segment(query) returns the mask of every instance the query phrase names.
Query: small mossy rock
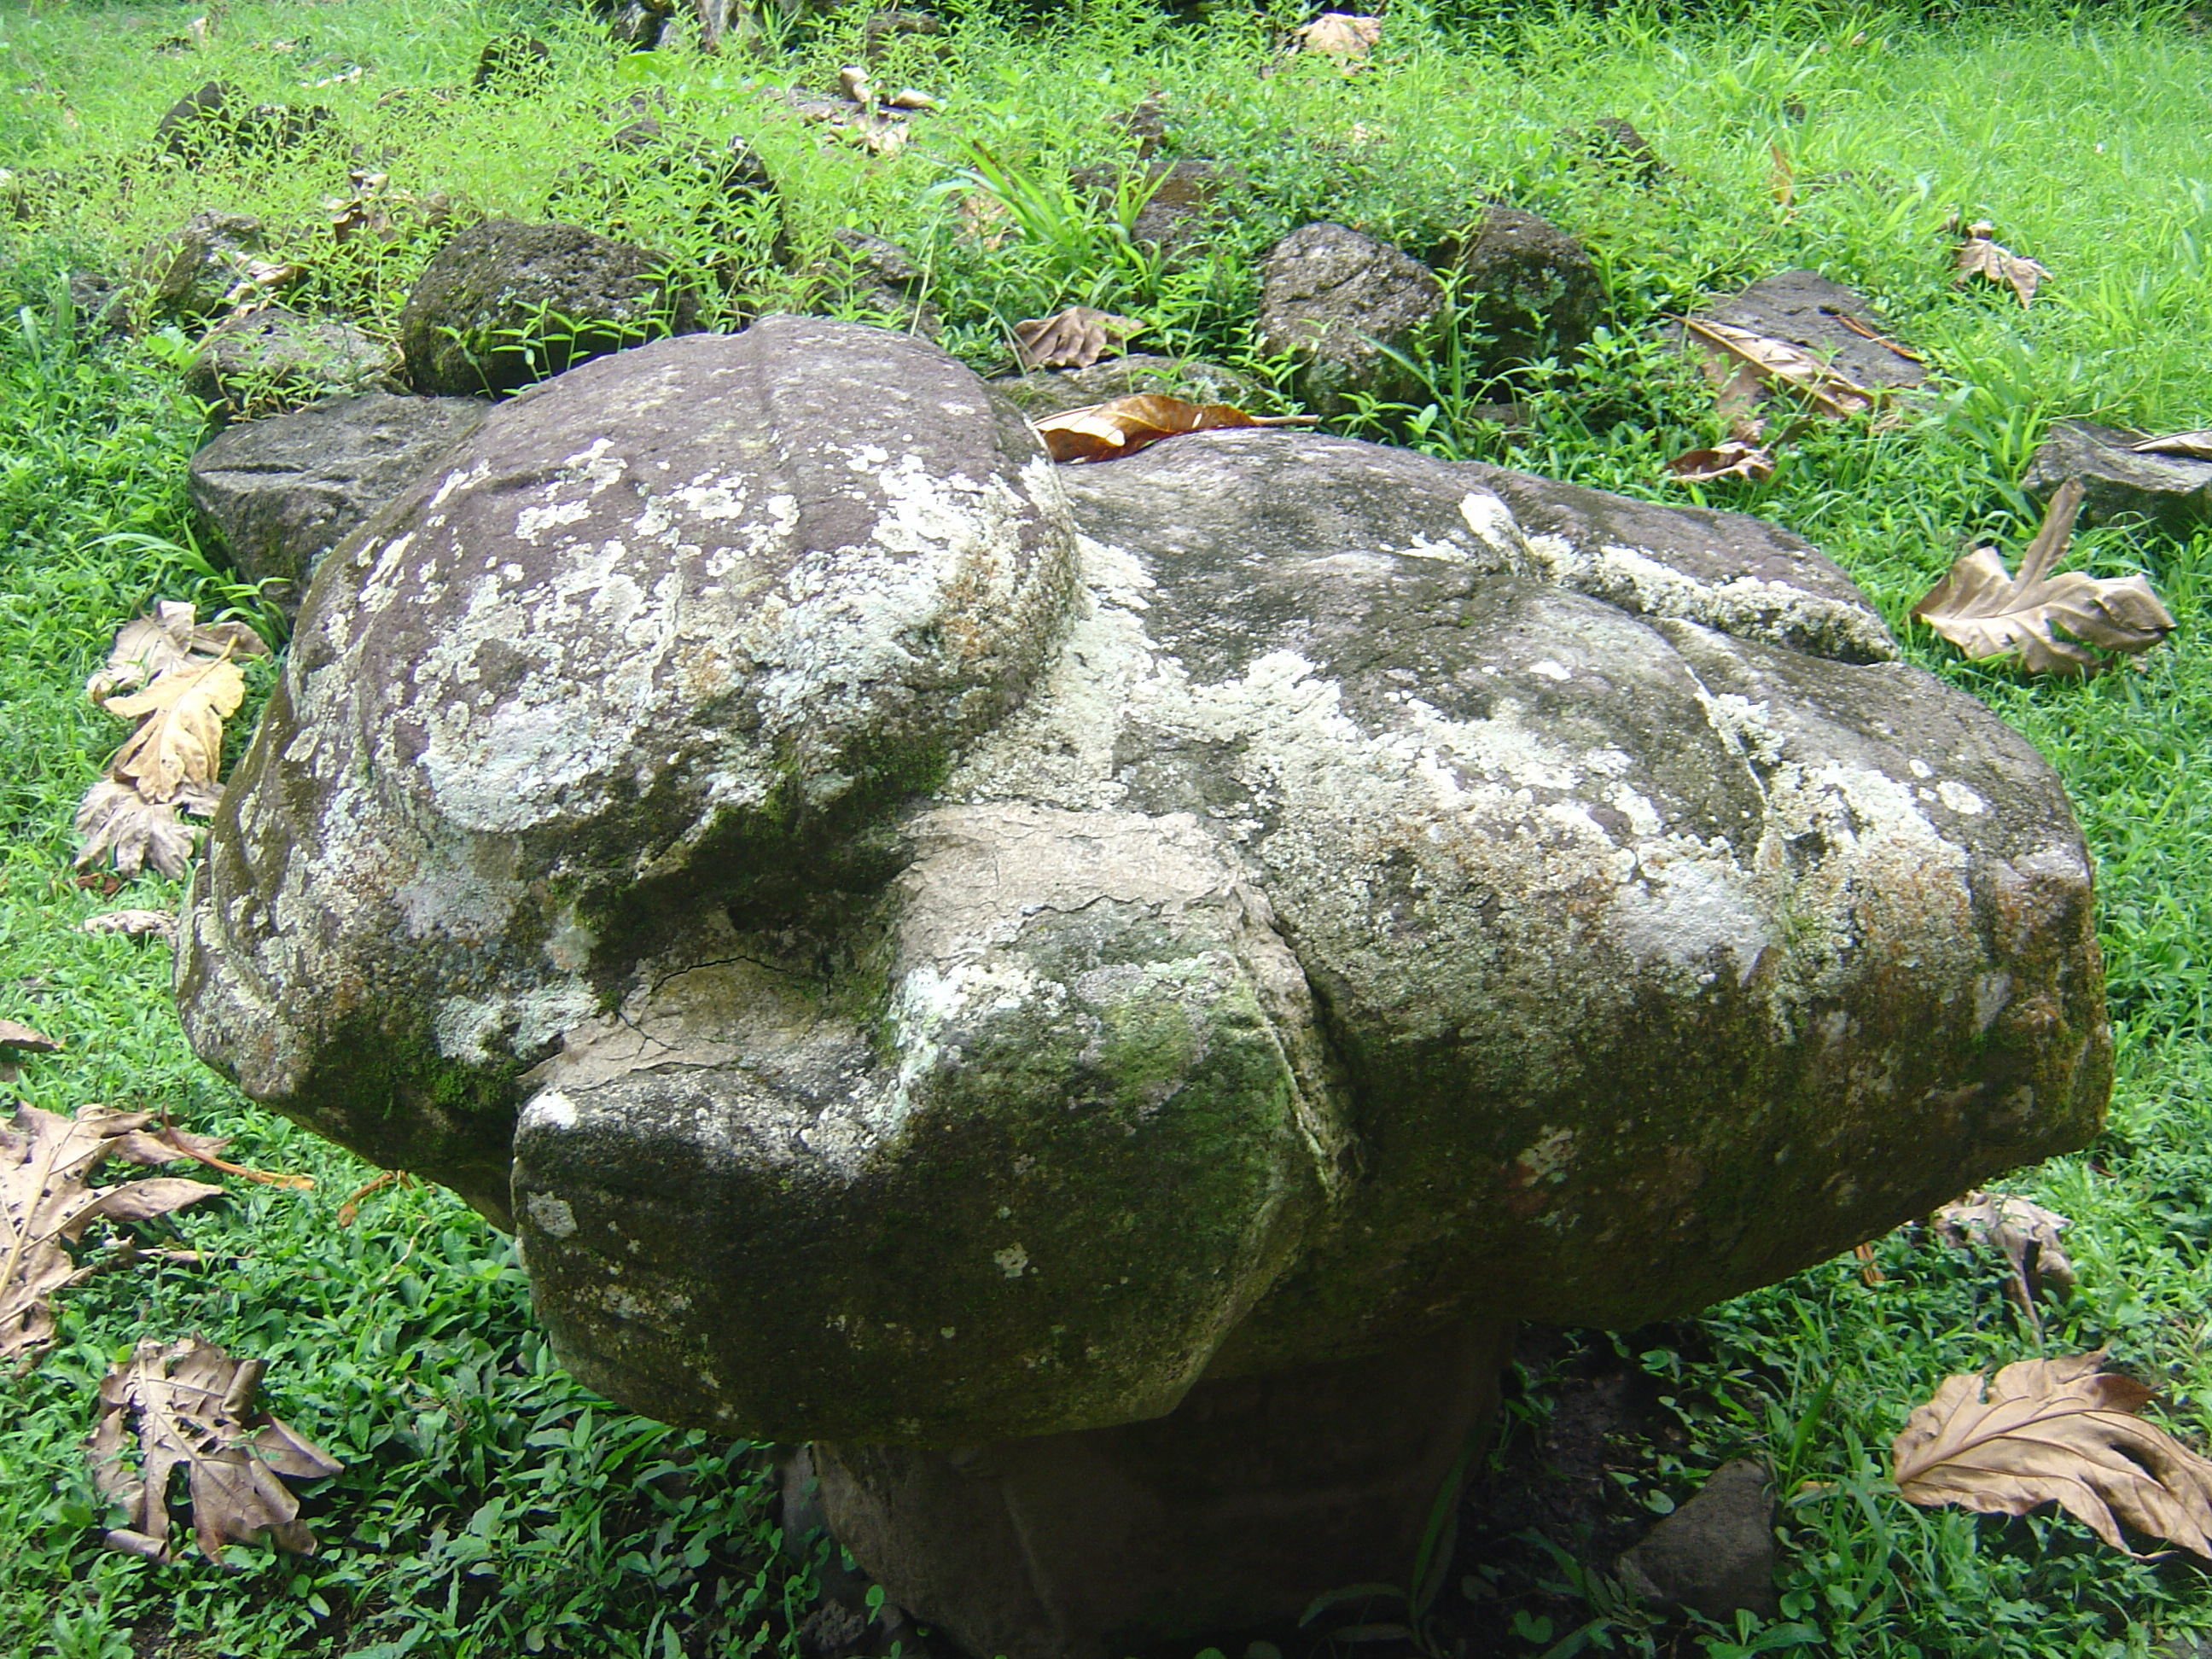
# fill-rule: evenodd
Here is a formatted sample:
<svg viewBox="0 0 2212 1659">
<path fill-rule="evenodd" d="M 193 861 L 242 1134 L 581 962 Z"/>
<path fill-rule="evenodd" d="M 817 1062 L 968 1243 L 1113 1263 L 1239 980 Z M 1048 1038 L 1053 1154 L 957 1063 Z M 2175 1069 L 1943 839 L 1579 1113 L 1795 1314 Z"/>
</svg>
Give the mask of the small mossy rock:
<svg viewBox="0 0 2212 1659">
<path fill-rule="evenodd" d="M 173 103 L 155 125 L 155 142 L 162 153 L 185 162 L 197 162 L 222 149 L 269 154 L 295 148 L 331 133 L 335 118 L 330 110 L 321 106 L 301 107 L 280 103 L 240 104 L 232 85 L 218 81 L 209 82 Z"/>
<path fill-rule="evenodd" d="M 1602 319 L 1607 299 L 1596 268 L 1580 242 L 1537 215 L 1509 207 L 1488 206 L 1476 223 L 1436 256 L 1438 266 L 1458 273 L 1463 315 L 1488 338 L 1481 357 L 1489 373 L 1552 355 L 1568 355 L 1589 340 Z"/>
<path fill-rule="evenodd" d="M 2080 421 L 2057 422 L 2035 453 L 2022 480 L 2022 491 L 2041 506 L 2069 478 L 2080 478 L 2084 488 L 2078 522 L 2086 526 L 2103 525 L 2144 526 L 2182 541 L 2212 522 L 2212 461 L 2184 455 L 2136 453 L 2130 447 L 2150 435 Z"/>
<path fill-rule="evenodd" d="M 307 318 L 283 307 L 272 305 L 220 322 L 204 336 L 184 376 L 185 391 L 212 409 L 219 420 L 246 419 L 300 406 L 323 398 L 351 394 L 386 385 L 398 367 L 390 348 L 344 319 Z"/>
<path fill-rule="evenodd" d="M 264 592 L 289 614 L 295 613 L 321 557 L 482 423 L 491 405 L 480 399 L 417 398 L 372 392 L 233 426 L 197 452 L 189 468 L 189 489 L 194 506 L 213 526 L 240 578 L 252 583 L 272 582 Z"/>
<path fill-rule="evenodd" d="M 254 1097 L 389 1166 L 429 1171 L 503 1218 L 521 1073 L 624 1000 L 629 975 L 666 933 L 739 915 L 773 938 L 797 914 L 880 887 L 899 859 L 881 826 L 1017 697 L 1053 644 L 1072 590 L 1071 527 L 1036 436 L 967 371 L 920 342 L 851 325 L 785 317 L 738 336 L 686 336 L 589 363 L 509 403 L 317 569 L 280 687 L 227 792 L 221 851 L 205 863 L 179 974 L 179 1003 L 195 1045 Z"/>
<path fill-rule="evenodd" d="M 258 217 L 220 210 L 203 210 L 193 215 L 172 235 L 149 246 L 144 262 L 150 291 L 150 307 L 155 316 L 190 321 L 204 319 L 225 307 L 228 296 L 242 278 L 249 262 L 261 251 L 264 228 Z"/>
<path fill-rule="evenodd" d="M 902 248 L 884 238 L 842 227 L 831 234 L 850 273 L 837 297 L 845 309 L 866 313 L 865 318 L 936 341 L 941 333 L 941 317 L 927 296 L 927 276 Z"/>
<path fill-rule="evenodd" d="M 602 355 L 662 335 L 686 333 L 696 325 L 696 297 L 663 256 L 568 224 L 494 220 L 464 229 L 434 259 L 411 293 L 399 321 L 400 345 L 413 386 L 424 393 L 461 396 L 512 391 Z"/>
<path fill-rule="evenodd" d="M 66 282 L 74 330 L 82 339 L 106 340 L 124 337 L 130 332 L 131 321 L 123 284 L 103 273 L 88 270 L 70 270 Z"/>
<path fill-rule="evenodd" d="M 1062 371 L 1042 370 L 994 380 L 989 384 L 1033 419 L 1129 395 L 1165 395 L 1199 404 L 1223 404 L 1256 413 L 1267 394 L 1251 380 L 1225 367 L 1198 359 L 1182 359 L 1148 354 L 1133 354 L 1102 361 L 1086 368 Z"/>
<path fill-rule="evenodd" d="M 498 36 L 485 43 L 470 80 L 472 89 L 524 94 L 543 86 L 551 75 L 552 52 L 546 42 L 523 33 Z"/>
<path fill-rule="evenodd" d="M 1656 1523 L 1642 1541 L 1620 1557 L 1620 1571 L 1625 1586 L 1662 1610 L 1689 1609 L 1723 1625 L 1731 1625 L 1741 1610 L 1770 1620 L 1779 1615 L 1779 1596 L 1772 1578 L 1778 1553 L 1774 1528 L 1775 1496 L 1771 1475 L 1763 1463 L 1740 1458 L 1716 1468 L 1696 1494 Z"/>
<path fill-rule="evenodd" d="M 1342 412 L 1359 393 L 1390 399 L 1409 398 L 1418 390 L 1418 381 L 1379 347 L 1408 354 L 1443 309 L 1443 292 L 1432 270 L 1401 251 L 1333 222 L 1304 225 L 1277 243 L 1265 256 L 1257 330 L 1261 351 L 1299 358 L 1298 396 L 1323 416 Z"/>
<path fill-rule="evenodd" d="M 1682 1314 L 1826 1259 L 1999 1170 L 2082 1145 L 2100 1127 L 2112 1068 L 2086 854 L 2058 781 L 2033 748 L 1975 700 L 1881 654 L 1879 623 L 1832 566 L 1718 514 L 1663 524 L 1584 494 L 1532 533 L 1494 471 L 1316 434 L 1241 429 L 1174 439 L 1112 465 L 1048 469 L 1018 415 L 950 358 L 887 332 L 789 318 L 617 356 L 526 393 L 321 567 L 283 680 L 228 791 L 181 928 L 178 1004 L 194 1045 L 259 1100 L 514 1219 L 555 1348 L 580 1378 L 635 1409 L 732 1434 L 940 1447 L 1100 1428 L 1170 1412 L 1195 1381 L 1297 1370 L 1516 1316 L 1620 1328 Z"/>
<path fill-rule="evenodd" d="M 1810 352 L 1862 387 L 1910 388 L 1927 378 L 1924 364 L 1849 325 L 1845 318 L 1886 339 L 1889 330 L 1864 295 L 1812 271 L 1796 269 L 1755 282 L 1735 295 L 1712 301 L 1695 313 L 1698 318 L 1745 329 Z"/>
</svg>

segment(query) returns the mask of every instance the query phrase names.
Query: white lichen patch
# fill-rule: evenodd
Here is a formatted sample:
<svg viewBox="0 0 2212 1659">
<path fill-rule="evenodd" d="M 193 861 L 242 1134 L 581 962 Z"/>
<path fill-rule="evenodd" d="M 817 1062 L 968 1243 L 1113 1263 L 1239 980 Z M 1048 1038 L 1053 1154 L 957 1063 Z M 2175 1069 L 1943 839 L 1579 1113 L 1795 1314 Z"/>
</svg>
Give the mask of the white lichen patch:
<svg viewBox="0 0 2212 1659">
<path fill-rule="evenodd" d="M 526 1212 L 540 1231 L 556 1239 L 568 1239 L 577 1232 L 577 1224 L 572 1206 L 564 1200 L 546 1193 L 534 1192 L 528 1194 L 524 1206 Z"/>
<path fill-rule="evenodd" d="M 992 1259 L 1005 1277 L 1011 1279 L 1021 1278 L 1029 1268 L 1030 1262 L 1026 1249 L 1018 1241 L 1011 1245 L 994 1252 Z"/>
</svg>

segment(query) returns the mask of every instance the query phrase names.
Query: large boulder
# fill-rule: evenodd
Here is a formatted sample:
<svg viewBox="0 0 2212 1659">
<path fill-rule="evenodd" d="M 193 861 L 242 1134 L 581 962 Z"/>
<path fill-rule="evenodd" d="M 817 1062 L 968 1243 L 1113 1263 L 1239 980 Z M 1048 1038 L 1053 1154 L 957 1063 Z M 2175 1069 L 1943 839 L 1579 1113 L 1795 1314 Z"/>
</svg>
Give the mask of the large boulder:
<svg viewBox="0 0 2212 1659">
<path fill-rule="evenodd" d="M 373 392 L 230 427 L 196 453 L 189 466 L 189 487 L 193 505 L 214 527 L 240 576 L 249 582 L 273 584 L 264 591 L 287 612 L 295 612 L 322 556 L 483 422 L 490 405 L 479 399 L 416 398 Z"/>
<path fill-rule="evenodd" d="M 659 335 L 688 332 L 696 323 L 696 296 L 665 257 L 574 225 L 493 219 L 459 232 L 434 258 L 411 293 L 399 320 L 399 342 L 414 388 L 428 394 L 464 396 L 513 391 L 595 357 Z"/>
<path fill-rule="evenodd" d="M 283 682 L 231 786 L 186 910 L 177 986 L 188 1035 L 252 1096 L 380 1161 L 443 1180 L 521 1231 L 540 1312 L 568 1365 L 630 1407 L 730 1433 L 932 1447 L 1098 1429 L 1170 1413 L 1197 1382 L 1299 1370 L 1517 1316 L 1620 1327 L 1687 1311 L 1825 1258 L 2005 1168 L 2082 1144 L 2099 1126 L 2111 1067 L 2086 853 L 2057 781 L 2033 749 L 1972 699 L 1883 654 L 1887 636 L 1832 564 L 1735 520 L 1571 498 L 1533 533 L 1538 483 L 1309 433 L 1242 430 L 1171 440 L 1125 461 L 1052 470 L 1022 420 L 956 362 L 902 336 L 785 317 L 740 335 L 671 340 L 587 366 L 510 403 L 319 571 Z"/>
</svg>

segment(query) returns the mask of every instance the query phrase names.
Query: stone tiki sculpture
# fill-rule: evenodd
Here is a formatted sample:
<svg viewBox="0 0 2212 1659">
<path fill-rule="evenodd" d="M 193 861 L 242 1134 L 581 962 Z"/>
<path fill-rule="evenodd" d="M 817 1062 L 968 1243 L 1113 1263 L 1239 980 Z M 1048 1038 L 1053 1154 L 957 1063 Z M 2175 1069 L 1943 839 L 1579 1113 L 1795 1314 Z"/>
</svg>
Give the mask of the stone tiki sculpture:
<svg viewBox="0 0 2212 1659">
<path fill-rule="evenodd" d="M 1899 662 L 1880 620 L 1833 564 L 1776 529 L 1311 434 L 1201 434 L 1108 465 L 1054 469 L 1024 420 L 957 362 L 905 336 L 781 317 L 738 335 L 678 337 L 589 363 L 517 398 L 321 562 L 279 688 L 230 788 L 187 909 L 176 982 L 191 1042 L 251 1096 L 377 1160 L 443 1181 L 523 1240 L 542 1318 L 575 1374 L 635 1410 L 735 1435 L 815 1442 L 830 1522 L 896 1601 L 984 1656 L 1078 1659 L 1283 1613 L 1348 1580 L 1401 1578 L 1431 1498 L 1492 1399 L 1502 1334 L 1515 1318 L 1618 1326 L 1687 1312 L 1848 1249 L 1998 1170 L 2082 1144 L 2099 1126 L 2111 1067 L 2086 854 L 2058 781 L 2031 747 L 1972 699 Z"/>
</svg>

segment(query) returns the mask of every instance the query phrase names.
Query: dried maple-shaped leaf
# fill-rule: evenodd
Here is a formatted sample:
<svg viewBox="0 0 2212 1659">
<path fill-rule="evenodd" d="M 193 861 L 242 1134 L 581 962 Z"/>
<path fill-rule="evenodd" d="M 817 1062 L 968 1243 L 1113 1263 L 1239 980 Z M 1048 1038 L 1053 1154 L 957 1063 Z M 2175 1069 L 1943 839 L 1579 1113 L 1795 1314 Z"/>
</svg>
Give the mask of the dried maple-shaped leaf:
<svg viewBox="0 0 2212 1659">
<path fill-rule="evenodd" d="M 1379 39 L 1382 21 L 1378 17 L 1328 12 L 1297 30 L 1301 50 L 1329 57 L 1348 70 L 1366 61 Z"/>
<path fill-rule="evenodd" d="M 1059 462 L 1104 460 L 1129 455 L 1169 436 L 1221 428 L 1311 424 L 1316 416 L 1253 416 L 1230 405 L 1194 404 L 1164 395 L 1142 393 L 1057 413 L 1034 422 L 1053 459 Z"/>
<path fill-rule="evenodd" d="M 174 939 L 175 918 L 170 913 L 144 908 L 125 908 L 94 915 L 78 924 L 79 930 L 89 933 L 119 933 L 130 938 L 159 938 L 167 941 Z"/>
<path fill-rule="evenodd" d="M 244 697 L 245 680 L 236 664 L 225 658 L 195 665 L 181 665 L 159 675 L 140 692 L 107 696 L 101 704 L 109 713 L 141 723 L 107 765 L 108 776 L 131 785 L 149 801 L 174 800 L 186 784 L 211 785 L 219 772 L 224 719 L 236 711 Z"/>
<path fill-rule="evenodd" d="M 115 693 L 143 684 L 177 667 L 202 665 L 225 658 L 269 657 L 270 648 L 250 626 L 236 621 L 204 624 L 197 623 L 195 606 L 182 602 L 158 601 L 151 612 L 128 621 L 116 633 L 105 669 L 86 683 L 87 696 L 100 703 Z"/>
<path fill-rule="evenodd" d="M 2177 456 L 2187 459 L 2212 460 L 2212 428 L 2174 433 L 2144 440 L 2129 446 L 2131 453 Z"/>
<path fill-rule="evenodd" d="M 2016 1195 L 1973 1191 L 1936 1212 L 1931 1230 L 1946 1243 L 1960 1248 L 1991 1246 L 2002 1253 L 2011 1267 L 2005 1293 L 2034 1331 L 2042 1328 L 2036 1301 L 2045 1286 L 2068 1294 L 2076 1283 L 2073 1267 L 2060 1243 L 2058 1234 L 2070 1224 L 2069 1218 Z"/>
<path fill-rule="evenodd" d="M 100 1386 L 100 1415 L 87 1443 L 96 1483 L 126 1511 L 127 1524 L 106 1534 L 110 1547 L 161 1560 L 170 1559 L 167 1492 L 173 1471 L 185 1468 L 195 1543 L 204 1555 L 218 1560 L 226 1541 L 252 1542 L 263 1538 L 287 1552 L 313 1553 L 314 1540 L 298 1518 L 298 1500 L 277 1478 L 314 1479 L 338 1474 L 343 1466 L 252 1403 L 264 1362 L 234 1359 L 216 1346 L 189 1338 L 170 1344 L 142 1340 L 128 1364 L 112 1368 Z M 135 1417 L 140 1468 L 134 1472 L 125 1461 L 125 1436 Z"/>
<path fill-rule="evenodd" d="M 112 855 L 114 870 L 124 877 L 134 876 L 147 864 L 171 879 L 182 879 L 186 874 L 198 830 L 176 817 L 178 807 L 210 813 L 220 795 L 213 791 L 183 794 L 175 801 L 149 802 L 131 786 L 104 778 L 94 784 L 80 804 L 73 824 L 83 842 L 74 861 L 80 869 L 96 862 L 104 855 Z"/>
<path fill-rule="evenodd" d="M 1881 393 L 1875 389 L 1861 386 L 1800 347 L 1734 325 L 1705 319 L 1681 319 L 1686 330 L 1708 347 L 1721 353 L 1740 368 L 1751 370 L 1763 382 L 1784 386 L 1801 394 L 1823 412 L 1839 418 L 1869 413 L 1877 406 Z"/>
<path fill-rule="evenodd" d="M 52 1340 L 53 1325 L 50 1297 L 78 1272 L 62 1244 L 75 1242 L 95 1217 L 129 1220 L 149 1218 L 222 1192 L 219 1187 L 167 1176 L 96 1188 L 87 1179 L 94 1166 L 150 1121 L 151 1114 L 117 1112 L 96 1104 L 81 1108 L 74 1120 L 26 1105 L 20 1108 L 12 1127 L 0 1126 L 0 1357 L 27 1356 Z"/>
<path fill-rule="evenodd" d="M 2131 1378 L 2100 1372 L 2103 1351 L 2056 1359 L 2024 1361 L 2003 1367 L 1985 1387 L 1979 1374 L 1948 1376 L 1929 1402 L 1915 1409 L 1893 1447 L 1893 1474 L 1900 1495 L 1920 1506 L 1956 1504 L 1982 1512 L 2019 1515 L 2054 1502 L 2085 1522 L 2106 1543 L 2128 1553 L 2121 1523 L 2212 1559 L 2212 1464 L 2136 1415 L 2154 1392 Z"/>
<path fill-rule="evenodd" d="M 2097 579 L 2079 572 L 2051 573 L 2068 545 L 2082 495 L 2081 483 L 2070 479 L 2054 494 L 2039 532 L 2023 555 L 2017 577 L 2008 575 L 1993 549 L 1978 548 L 1956 562 L 1949 573 L 1911 611 L 1975 660 L 2018 651 L 2026 671 L 2071 676 L 2093 672 L 2109 665 L 2100 652 L 2139 653 L 2162 640 L 2176 624 L 2143 576 Z"/>
<path fill-rule="evenodd" d="M 1090 368 L 1112 346 L 1118 346 L 1145 327 L 1139 320 L 1081 306 L 1066 308 L 1048 318 L 1019 322 L 1014 325 L 1018 359 L 1022 368 Z"/>
<path fill-rule="evenodd" d="M 1772 477 L 1777 464 L 1772 454 L 1765 449 L 1739 441 L 1715 447 L 1698 448 L 1686 453 L 1668 463 L 1670 471 L 1680 482 L 1696 483 L 1735 479 L 1762 483 Z"/>
<path fill-rule="evenodd" d="M 1995 226 L 1986 220 L 1976 222 L 1966 228 L 1967 239 L 1958 251 L 1955 284 L 1977 276 L 1999 285 L 2012 288 L 2024 308 L 2031 303 L 2041 282 L 2051 273 L 2036 261 L 2016 254 L 1991 240 Z"/>
</svg>

